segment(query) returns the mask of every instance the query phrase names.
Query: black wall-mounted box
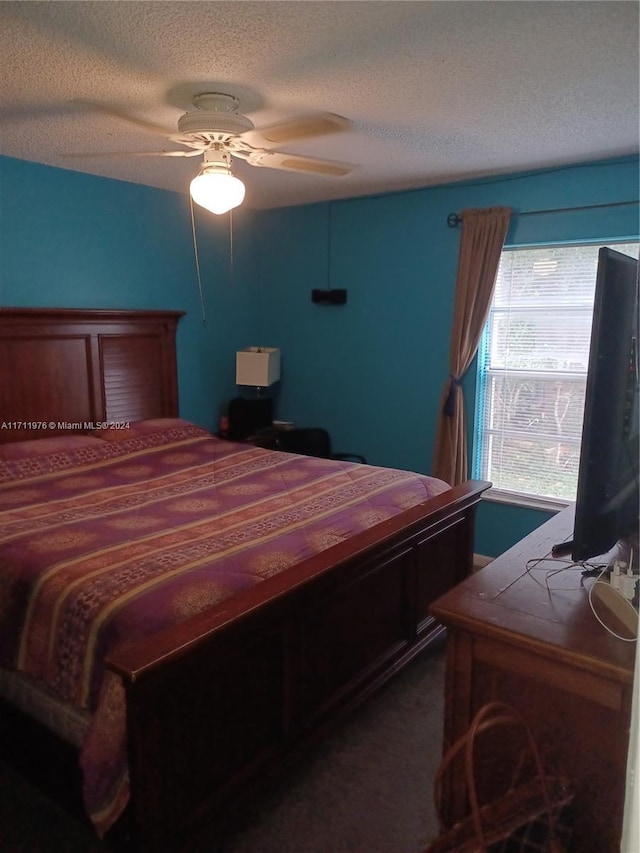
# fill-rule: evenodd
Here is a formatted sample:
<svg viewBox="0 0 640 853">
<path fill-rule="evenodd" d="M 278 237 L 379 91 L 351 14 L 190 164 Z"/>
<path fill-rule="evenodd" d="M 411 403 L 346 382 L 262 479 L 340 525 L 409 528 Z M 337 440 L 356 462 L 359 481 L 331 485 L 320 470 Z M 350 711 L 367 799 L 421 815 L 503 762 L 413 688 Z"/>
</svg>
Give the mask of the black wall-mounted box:
<svg viewBox="0 0 640 853">
<path fill-rule="evenodd" d="M 342 305 L 346 303 L 347 299 L 347 293 L 346 289 L 313 289 L 311 295 L 312 302 L 317 304 L 334 305 Z"/>
</svg>

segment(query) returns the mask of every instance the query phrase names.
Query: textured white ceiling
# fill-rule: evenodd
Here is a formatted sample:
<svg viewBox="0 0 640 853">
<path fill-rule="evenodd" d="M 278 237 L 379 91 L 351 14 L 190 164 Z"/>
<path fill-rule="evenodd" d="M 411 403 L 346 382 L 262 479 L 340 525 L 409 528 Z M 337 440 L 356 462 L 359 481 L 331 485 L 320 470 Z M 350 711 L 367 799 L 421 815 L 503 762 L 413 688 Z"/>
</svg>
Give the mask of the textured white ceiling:
<svg viewBox="0 0 640 853">
<path fill-rule="evenodd" d="M 183 192 L 198 169 L 199 158 L 69 157 L 75 152 L 147 151 L 171 148 L 162 137 L 78 105 L 76 99 L 103 103 L 171 129 L 199 91 L 222 91 L 234 94 L 257 127 L 309 110 L 328 110 L 352 119 L 353 130 L 285 146 L 287 151 L 357 164 L 350 176 L 335 179 L 252 167 L 235 160 L 234 169 L 247 185 L 246 205 L 264 208 L 426 186 L 457 179 L 635 153 L 639 142 L 638 2 L 546 2 L 417 2 L 369 0 L 191 2 L 187 0 L 121 2 L 18 2 L 0 2 L 0 154 Z"/>
</svg>

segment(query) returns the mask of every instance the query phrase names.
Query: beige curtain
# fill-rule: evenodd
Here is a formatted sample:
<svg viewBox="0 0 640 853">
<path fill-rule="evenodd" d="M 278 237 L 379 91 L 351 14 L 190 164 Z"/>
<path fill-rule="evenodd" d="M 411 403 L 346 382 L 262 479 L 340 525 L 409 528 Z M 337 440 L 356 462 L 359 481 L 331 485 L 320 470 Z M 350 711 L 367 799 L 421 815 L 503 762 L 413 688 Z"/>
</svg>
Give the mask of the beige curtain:
<svg viewBox="0 0 640 853">
<path fill-rule="evenodd" d="M 477 210 L 466 210 L 461 213 L 462 231 L 458 264 L 455 306 L 450 348 L 450 374 L 442 393 L 434 454 L 433 474 L 454 486 L 468 479 L 466 423 L 462 388 L 460 383 L 475 355 L 490 306 L 500 257 L 508 229 L 511 210 L 503 206 Z"/>
</svg>

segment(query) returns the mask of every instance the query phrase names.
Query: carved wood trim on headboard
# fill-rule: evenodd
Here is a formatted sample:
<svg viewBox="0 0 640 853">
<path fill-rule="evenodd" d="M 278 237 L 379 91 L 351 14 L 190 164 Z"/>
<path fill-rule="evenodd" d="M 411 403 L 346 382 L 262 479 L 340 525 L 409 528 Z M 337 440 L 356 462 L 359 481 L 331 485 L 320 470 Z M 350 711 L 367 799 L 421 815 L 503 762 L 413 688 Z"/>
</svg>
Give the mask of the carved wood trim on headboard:
<svg viewBox="0 0 640 853">
<path fill-rule="evenodd" d="M 135 311 L 90 309 L 12 308 L 0 308 L 0 443 L 87 431 L 92 423 L 124 421 L 156 417 L 174 417 L 178 415 L 178 393 L 175 337 L 178 322 L 184 311 Z"/>
</svg>

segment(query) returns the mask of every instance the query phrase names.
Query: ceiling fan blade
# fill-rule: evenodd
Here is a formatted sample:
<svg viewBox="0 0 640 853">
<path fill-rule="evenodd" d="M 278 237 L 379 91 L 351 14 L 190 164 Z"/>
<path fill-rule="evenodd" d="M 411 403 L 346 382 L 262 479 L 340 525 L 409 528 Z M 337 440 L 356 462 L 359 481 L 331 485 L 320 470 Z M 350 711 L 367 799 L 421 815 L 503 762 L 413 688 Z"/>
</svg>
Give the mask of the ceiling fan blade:
<svg viewBox="0 0 640 853">
<path fill-rule="evenodd" d="M 124 152 L 120 151 L 116 152 L 86 152 L 62 153 L 57 156 L 64 158 L 101 158 L 116 157 L 120 158 L 125 157 L 148 157 L 152 156 L 173 157 L 189 157 L 202 155 L 203 151 L 199 150 L 184 151 L 176 150 L 174 151 L 162 151 L 146 152 L 134 151 Z"/>
<path fill-rule="evenodd" d="M 127 114 L 122 112 L 117 109 L 107 105 L 80 99 L 76 99 L 72 102 L 95 112 L 101 113 L 109 117 L 125 121 L 145 130 L 168 137 L 175 133 L 175 129 L 170 129 Z"/>
<path fill-rule="evenodd" d="M 266 126 L 243 134 L 243 138 L 249 138 L 256 147 L 270 148 L 291 142 L 349 130 L 352 126 L 352 122 L 348 119 L 333 113 L 321 112 L 306 115 L 302 115 Z"/>
<path fill-rule="evenodd" d="M 253 152 L 246 157 L 247 161 L 254 166 L 293 171 L 311 174 L 324 175 L 330 177 L 341 177 L 350 173 L 354 167 L 350 164 L 278 152 L 266 152 Z"/>
</svg>

